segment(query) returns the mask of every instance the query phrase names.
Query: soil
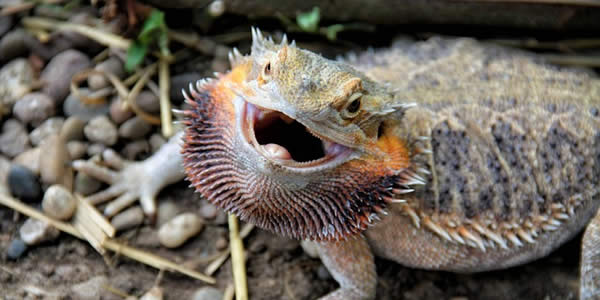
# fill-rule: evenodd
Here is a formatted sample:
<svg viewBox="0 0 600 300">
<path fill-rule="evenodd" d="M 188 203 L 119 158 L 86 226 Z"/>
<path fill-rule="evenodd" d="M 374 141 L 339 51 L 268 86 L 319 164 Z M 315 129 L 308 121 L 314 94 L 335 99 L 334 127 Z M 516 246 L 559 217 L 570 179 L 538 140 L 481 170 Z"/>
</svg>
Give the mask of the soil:
<svg viewBox="0 0 600 300">
<path fill-rule="evenodd" d="M 545 258 L 526 265 L 505 270 L 473 274 L 460 274 L 412 269 L 381 259 L 377 260 L 379 280 L 376 299 L 577 299 L 577 289 L 579 249 L 580 236 Z M 97 276 L 106 276 L 109 281 L 109 286 L 132 295 L 140 296 L 152 287 L 157 278 L 158 271 L 131 260 L 109 254 L 104 258 L 85 242 L 64 234 L 54 242 L 31 248 L 18 261 L 8 261 L 4 254 L 0 261 L 0 290 L 5 299 L 40 299 L 32 295 L 36 288 L 50 295 L 59 295 L 61 299 L 73 299 L 71 287 Z M 314 299 L 335 289 L 337 285 L 318 259 L 311 258 L 305 254 L 297 241 L 281 238 L 255 228 L 245 241 L 247 252 L 247 270 L 250 299 Z M 170 251 L 153 243 L 155 231 L 149 224 L 119 235 L 129 244 L 182 263 L 209 256 L 217 252 L 215 245 L 216 237 L 227 237 L 227 226 L 209 222 L 201 234 L 180 248 Z M 182 275 L 173 273 L 164 273 L 159 284 L 165 293 L 166 299 L 190 299 L 195 290 L 207 284 Z M 199 207 L 198 197 L 182 182 L 165 189 L 159 196 L 159 201 L 172 200 L 188 211 L 196 211 Z M 0 208 L 0 249 L 4 252 L 12 238 L 18 235 L 18 230 L 25 217 L 14 217 L 14 212 L 6 208 Z M 231 266 L 228 260 L 215 274 L 218 289 L 223 290 L 232 282 Z M 97 299 L 123 299 L 105 288 Z M 205 265 L 199 265 L 198 269 L 203 270 Z"/>
</svg>

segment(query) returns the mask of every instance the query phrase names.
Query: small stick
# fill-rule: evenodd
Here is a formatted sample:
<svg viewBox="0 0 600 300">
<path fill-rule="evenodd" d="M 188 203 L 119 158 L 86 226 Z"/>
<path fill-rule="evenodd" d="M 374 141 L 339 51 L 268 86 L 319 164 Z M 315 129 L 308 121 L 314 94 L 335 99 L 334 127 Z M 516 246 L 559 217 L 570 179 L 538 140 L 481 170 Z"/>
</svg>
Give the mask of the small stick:
<svg viewBox="0 0 600 300">
<path fill-rule="evenodd" d="M 229 214 L 228 220 L 230 235 L 230 244 L 232 263 L 235 290 L 236 300 L 248 300 L 248 294 L 247 283 L 243 243 L 239 233 L 238 218 L 233 214 Z"/>
<path fill-rule="evenodd" d="M 158 61 L 159 75 L 160 107 L 161 125 L 162 133 L 164 137 L 168 138 L 173 135 L 173 131 L 171 109 L 171 104 L 169 95 L 170 85 L 170 79 L 169 64 L 168 59 L 161 56 Z"/>
</svg>

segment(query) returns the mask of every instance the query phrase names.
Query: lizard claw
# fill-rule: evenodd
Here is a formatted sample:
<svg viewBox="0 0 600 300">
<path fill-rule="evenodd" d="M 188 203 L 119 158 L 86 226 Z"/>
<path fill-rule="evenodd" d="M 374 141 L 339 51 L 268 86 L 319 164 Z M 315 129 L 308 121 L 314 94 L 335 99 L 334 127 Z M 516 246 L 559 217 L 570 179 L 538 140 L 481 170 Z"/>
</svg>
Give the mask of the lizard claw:
<svg viewBox="0 0 600 300">
<path fill-rule="evenodd" d="M 173 137 L 154 154 L 149 158 L 143 161 L 131 161 L 123 159 L 112 149 L 105 150 L 102 154 L 102 165 L 90 161 L 78 160 L 73 162 L 73 168 L 110 185 L 107 189 L 87 197 L 87 201 L 93 205 L 109 202 L 104 209 L 104 214 L 110 218 L 139 200 L 145 214 L 154 220 L 156 213 L 156 195 L 167 185 L 181 180 L 184 176 L 179 143 L 182 134 L 178 133 Z"/>
</svg>

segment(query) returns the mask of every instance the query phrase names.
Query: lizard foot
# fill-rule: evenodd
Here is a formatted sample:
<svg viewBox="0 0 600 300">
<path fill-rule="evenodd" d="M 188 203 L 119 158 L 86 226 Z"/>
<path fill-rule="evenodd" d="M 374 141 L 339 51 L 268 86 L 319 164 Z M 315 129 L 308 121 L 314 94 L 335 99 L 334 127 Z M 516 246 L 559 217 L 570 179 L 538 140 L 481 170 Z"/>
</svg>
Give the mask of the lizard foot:
<svg viewBox="0 0 600 300">
<path fill-rule="evenodd" d="M 331 300 L 352 299 L 361 300 L 374 299 L 376 290 L 377 277 L 373 255 L 367 242 L 364 236 L 360 235 L 355 238 L 350 238 L 346 240 L 337 242 L 328 242 L 318 243 L 318 252 L 321 259 L 336 281 L 340 284 L 340 288 L 324 296 L 319 300 Z"/>
<path fill-rule="evenodd" d="M 600 210 L 587 226 L 582 241 L 580 273 L 580 300 L 596 299 L 600 299 Z"/>
<path fill-rule="evenodd" d="M 156 197 L 163 187 L 181 180 L 184 176 L 179 143 L 182 134 L 176 134 L 151 157 L 143 161 L 129 161 L 123 159 L 111 149 L 105 150 L 102 155 L 103 161 L 108 167 L 103 166 L 89 161 L 79 160 L 73 162 L 73 168 L 110 185 L 107 189 L 92 195 L 87 198 L 91 204 L 96 205 L 110 201 L 103 211 L 106 216 L 112 217 L 136 201 L 139 200 L 145 214 L 153 219 L 156 214 Z"/>
</svg>

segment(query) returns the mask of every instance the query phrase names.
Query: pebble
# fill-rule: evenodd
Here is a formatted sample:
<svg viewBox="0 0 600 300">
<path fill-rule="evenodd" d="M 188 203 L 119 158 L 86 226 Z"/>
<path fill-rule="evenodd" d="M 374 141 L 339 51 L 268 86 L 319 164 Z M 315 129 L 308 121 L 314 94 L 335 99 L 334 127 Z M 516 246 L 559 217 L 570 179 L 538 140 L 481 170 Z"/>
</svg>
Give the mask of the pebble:
<svg viewBox="0 0 600 300">
<path fill-rule="evenodd" d="M 118 214 L 111 219 L 111 223 L 115 229 L 119 231 L 131 228 L 136 227 L 142 224 L 144 220 L 144 215 L 143 211 L 140 206 L 134 206 Z"/>
<path fill-rule="evenodd" d="M 178 206 L 172 201 L 163 201 L 165 202 L 160 202 L 158 207 L 157 214 L 157 224 L 159 227 L 166 223 L 172 219 L 180 213 L 180 210 Z"/>
<path fill-rule="evenodd" d="M 21 58 L 15 59 L 3 66 L 0 70 L 0 102 L 6 111 L 12 111 L 12 106 L 20 99 L 29 92 L 33 83 L 35 77 L 34 75 L 34 71 L 30 63 L 26 59 Z"/>
<path fill-rule="evenodd" d="M 130 160 L 135 160 L 143 158 L 144 156 L 150 152 L 150 146 L 148 142 L 144 139 L 142 140 L 137 140 L 127 144 L 121 151 L 121 155 Z"/>
<path fill-rule="evenodd" d="M 160 112 L 160 104 L 158 96 L 156 96 L 153 92 L 146 90 L 142 91 L 142 93 L 141 91 L 136 100 L 136 102 L 141 109 L 146 112 L 150 113 L 155 114 Z"/>
<path fill-rule="evenodd" d="M 64 124 L 64 117 L 52 117 L 44 122 L 36 128 L 29 134 L 29 138 L 33 146 L 39 146 L 46 138 L 50 136 L 59 134 Z"/>
<path fill-rule="evenodd" d="M 7 249 L 6 255 L 8 259 L 15 260 L 19 258 L 26 252 L 27 248 L 27 244 L 21 239 L 17 237 L 10 242 L 10 243 Z"/>
<path fill-rule="evenodd" d="M 175 248 L 181 245 L 189 239 L 197 234 L 202 230 L 204 225 L 202 219 L 193 213 L 184 213 L 177 216 L 161 226 L 158 232 L 159 241 L 164 246 L 168 248 Z"/>
<path fill-rule="evenodd" d="M 224 293 L 216 288 L 212 287 L 206 286 L 198 289 L 194 292 L 191 298 L 193 300 L 219 300 L 223 299 L 224 295 Z"/>
<path fill-rule="evenodd" d="M 92 157 L 96 155 L 101 155 L 104 150 L 106 150 L 107 147 L 104 145 L 99 143 L 95 143 L 88 146 L 87 151 L 88 156 Z"/>
<path fill-rule="evenodd" d="M 219 210 L 218 209 L 215 205 L 205 200 L 203 200 L 199 211 L 200 216 L 205 219 L 214 219 L 217 215 Z"/>
<path fill-rule="evenodd" d="M 216 249 L 219 250 L 223 250 L 228 247 L 228 241 L 227 239 L 223 237 L 220 237 L 216 240 L 215 245 Z"/>
<path fill-rule="evenodd" d="M 101 62 L 94 67 L 94 70 L 101 71 L 112 74 L 121 79 L 125 74 L 124 68 L 124 64 L 118 57 L 112 56 L 107 59 Z M 91 90 L 96 90 L 109 86 L 109 81 L 105 76 L 96 74 L 92 74 L 87 78 L 88 86 Z"/>
<path fill-rule="evenodd" d="M 7 32 L 8 32 L 13 25 L 14 20 L 12 16 L 13 15 L 0 15 L 0 36 L 2 36 Z"/>
<path fill-rule="evenodd" d="M 14 158 L 13 161 L 14 163 L 25 167 L 31 171 L 31 172 L 37 176 L 40 174 L 40 162 L 41 150 L 38 146 L 25 151 Z"/>
<path fill-rule="evenodd" d="M 34 126 L 39 126 L 44 121 L 55 114 L 54 102 L 50 97 L 42 93 L 34 92 L 26 95 L 14 104 L 13 113 L 15 117 L 25 124 L 30 124 Z"/>
<path fill-rule="evenodd" d="M 16 57 L 25 55 L 29 49 L 27 42 L 27 40 L 32 37 L 24 30 L 19 28 L 9 32 L 5 35 L 0 39 L 0 61 L 7 61 Z"/>
<path fill-rule="evenodd" d="M 224 1 L 220 0 L 216 0 L 209 4 L 208 9 L 208 13 L 213 17 L 218 17 L 222 15 L 225 11 L 225 5 Z"/>
<path fill-rule="evenodd" d="M 49 216 L 56 219 L 61 220 L 66 220 L 70 219 L 73 215 L 77 206 L 77 201 L 71 193 L 64 187 L 60 185 L 55 184 L 50 186 L 46 191 L 43 198 L 42 203 L 42 208 L 45 213 Z"/>
<path fill-rule="evenodd" d="M 106 287 L 110 286 L 108 278 L 105 276 L 96 276 L 86 281 L 72 286 L 71 289 L 73 299 L 88 300 L 97 300 L 104 299 L 102 295 L 106 293 Z"/>
<path fill-rule="evenodd" d="M 109 112 L 111 118 L 116 124 L 120 124 L 131 118 L 134 114 L 130 109 L 124 109 L 122 104 L 123 104 L 119 97 L 115 96 L 112 100 L 110 105 Z"/>
<path fill-rule="evenodd" d="M 161 134 L 155 133 L 150 136 L 149 141 L 152 153 L 156 152 L 160 147 L 166 143 L 166 140 Z"/>
<path fill-rule="evenodd" d="M 108 114 L 109 110 L 109 106 L 107 103 L 95 104 L 86 104 L 82 102 L 79 98 L 73 94 L 69 94 L 63 104 L 63 110 L 66 116 L 70 117 L 75 116 L 85 122 L 87 122 L 93 118 L 100 115 L 104 115 Z M 83 95 L 90 95 L 89 89 L 81 88 L 79 92 Z"/>
<path fill-rule="evenodd" d="M 50 241 L 55 239 L 59 236 L 60 232 L 59 230 L 47 223 L 43 221 L 31 218 L 28 218 L 19 230 L 20 237 L 26 244 L 31 245 L 35 245 L 43 242 Z"/>
<path fill-rule="evenodd" d="M 85 122 L 77 116 L 72 116 L 67 118 L 62 127 L 60 133 L 64 138 L 66 142 L 75 141 L 79 141 L 83 140 L 84 136 L 83 129 L 85 126 Z"/>
<path fill-rule="evenodd" d="M 163 298 L 163 292 L 161 288 L 157 286 L 154 286 L 139 299 L 142 300 L 162 300 Z"/>
<path fill-rule="evenodd" d="M 98 180 L 82 172 L 78 172 L 75 177 L 74 188 L 75 192 L 82 195 L 87 196 L 92 194 L 101 189 L 102 183 Z"/>
<path fill-rule="evenodd" d="M 118 138 L 118 134 L 117 127 L 111 122 L 107 116 L 102 115 L 92 119 L 88 123 L 84 128 L 84 133 L 88 140 L 94 142 L 103 144 L 107 146 L 111 146 L 115 144 Z"/>
<path fill-rule="evenodd" d="M 203 77 L 200 73 L 193 72 L 189 73 L 184 73 L 176 75 L 171 77 L 171 81 L 170 98 L 173 104 L 180 104 L 185 100 L 182 93 L 182 89 L 188 91 L 188 87 L 190 83 L 194 83 L 199 80 L 203 78 Z"/>
<path fill-rule="evenodd" d="M 70 190 L 72 188 L 73 180 L 73 171 L 70 165 L 71 159 L 64 140 L 60 135 L 55 134 L 46 138 L 40 147 L 42 152 L 44 154 L 40 159 L 40 175 L 42 183 L 51 184 L 62 184 Z"/>
<path fill-rule="evenodd" d="M 61 104 L 67 95 L 69 94 L 71 78 L 78 72 L 88 68 L 91 66 L 91 61 L 85 54 L 77 50 L 69 49 L 58 54 L 51 59 L 41 74 L 40 79 L 46 83 L 42 91 L 51 97 L 52 97 L 56 104 Z"/>
<path fill-rule="evenodd" d="M 14 119 L 10 119 L 5 121 L 2 129 L 2 134 L 0 134 L 0 152 L 11 158 L 12 158 L 30 148 L 29 139 L 27 131 L 23 125 L 18 121 Z"/>
<path fill-rule="evenodd" d="M 8 184 L 10 191 L 13 196 L 22 200 L 26 202 L 35 202 L 39 200 L 42 192 L 41 187 L 37 178 L 34 173 L 27 168 L 21 165 L 13 164 L 10 169 L 8 176 Z"/>
<path fill-rule="evenodd" d="M 152 125 L 144 120 L 138 116 L 136 116 L 126 121 L 120 126 L 118 131 L 120 136 L 125 138 L 134 139 L 142 138 L 151 131 Z"/>
<path fill-rule="evenodd" d="M 67 142 L 67 149 L 69 153 L 72 160 L 78 160 L 83 158 L 86 154 L 88 148 L 88 144 L 84 142 L 78 141 L 69 141 L 71 142 Z"/>
</svg>

